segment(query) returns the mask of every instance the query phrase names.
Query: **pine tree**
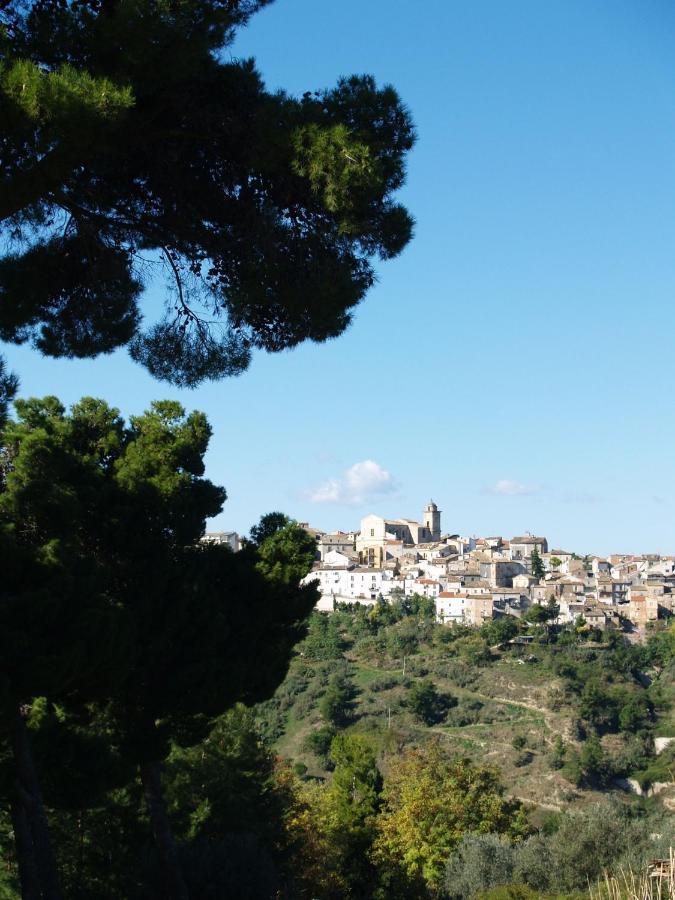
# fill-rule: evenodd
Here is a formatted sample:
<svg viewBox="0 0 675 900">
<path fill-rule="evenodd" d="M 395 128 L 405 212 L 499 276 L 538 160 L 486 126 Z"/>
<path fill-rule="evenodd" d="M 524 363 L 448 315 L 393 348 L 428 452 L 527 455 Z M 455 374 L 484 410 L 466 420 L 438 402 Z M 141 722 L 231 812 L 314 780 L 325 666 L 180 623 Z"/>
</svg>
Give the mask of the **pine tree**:
<svg viewBox="0 0 675 900">
<path fill-rule="evenodd" d="M 65 421 L 63 408 L 54 397 L 41 401 L 17 401 L 18 420 L 6 425 L 0 444 L 0 557 L 3 561 L 3 577 L 0 586 L 0 632 L 2 636 L 0 712 L 0 732 L 13 752 L 11 803 L 22 888 L 26 896 L 58 897 L 58 882 L 40 784 L 35 766 L 27 723 L 36 697 L 49 697 L 51 702 L 64 702 L 77 697 L 104 697 L 109 683 L 129 662 L 132 646 L 128 617 L 115 601 L 112 583 L 87 537 L 99 534 L 102 507 L 95 504 L 106 501 L 106 467 L 120 435 L 119 423 L 113 411 L 101 416 L 95 444 L 86 439 L 81 407 L 75 410 L 69 423 Z"/>
<path fill-rule="evenodd" d="M 396 257 L 412 236 L 412 218 L 393 198 L 404 179 L 404 158 L 415 140 L 410 117 L 392 87 L 378 88 L 370 76 L 344 78 L 332 89 L 306 92 L 301 98 L 267 91 L 252 60 L 231 60 L 226 52 L 236 33 L 268 0 L 82 0 L 76 3 L 47 0 L 11 0 L 0 9 L 0 222 L 11 246 L 0 260 L 0 340 L 30 343 L 51 356 L 92 356 L 125 345 L 154 375 L 184 386 L 239 373 L 248 366 L 253 349 L 278 351 L 306 340 L 324 341 L 340 334 L 374 280 L 371 259 Z M 137 310 L 147 258 L 160 262 L 172 285 L 165 310 L 146 329 Z"/>
<path fill-rule="evenodd" d="M 85 707 L 98 708 L 124 757 L 138 766 L 164 876 L 164 897 L 187 897 L 162 791 L 161 765 L 173 741 L 188 747 L 205 736 L 210 720 L 239 701 L 253 703 L 269 697 L 285 675 L 293 646 L 304 635 L 306 618 L 317 600 L 315 586 L 299 584 L 312 565 L 316 543 L 305 530 L 285 519 L 259 543 L 234 554 L 226 547 L 199 544 L 206 518 L 220 511 L 226 492 L 202 477 L 210 430 L 202 413 L 185 414 L 179 404 L 164 400 L 126 426 L 116 411 L 100 401 L 85 398 L 68 415 L 56 398 L 17 402 L 17 421 L 8 423 L 2 437 L 0 496 L 0 546 L 7 561 L 0 590 L 0 630 L 3 640 L 0 724 L 14 738 L 17 826 L 24 817 L 27 828 L 16 830 L 22 880 L 27 884 L 35 870 L 44 896 L 59 896 L 40 785 L 32 761 L 25 719 L 40 696 L 76 715 Z"/>
</svg>

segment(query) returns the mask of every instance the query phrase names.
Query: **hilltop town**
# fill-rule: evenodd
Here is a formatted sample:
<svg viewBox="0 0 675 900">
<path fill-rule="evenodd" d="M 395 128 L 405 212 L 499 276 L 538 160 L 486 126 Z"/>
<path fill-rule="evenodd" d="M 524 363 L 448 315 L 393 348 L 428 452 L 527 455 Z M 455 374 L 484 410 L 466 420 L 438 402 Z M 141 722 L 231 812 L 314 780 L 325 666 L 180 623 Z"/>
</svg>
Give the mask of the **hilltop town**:
<svg viewBox="0 0 675 900">
<path fill-rule="evenodd" d="M 441 511 L 432 500 L 424 510 L 421 522 L 406 518 L 386 519 L 373 514 L 363 517 L 358 531 L 323 532 L 302 523 L 317 539 L 317 561 L 307 580 L 318 580 L 321 594 L 317 609 L 330 612 L 343 603 L 373 604 L 405 596 L 420 595 L 435 600 L 437 620 L 445 624 L 481 625 L 487 620 L 507 615 L 520 617 L 536 603 L 555 612 L 552 621 L 560 625 L 577 621 L 581 616 L 590 627 L 620 629 L 640 640 L 651 623 L 675 613 L 675 556 L 643 555 L 580 556 L 569 550 L 550 548 L 546 537 L 528 534 L 505 538 L 499 536 L 469 537 L 441 532 Z"/>
</svg>

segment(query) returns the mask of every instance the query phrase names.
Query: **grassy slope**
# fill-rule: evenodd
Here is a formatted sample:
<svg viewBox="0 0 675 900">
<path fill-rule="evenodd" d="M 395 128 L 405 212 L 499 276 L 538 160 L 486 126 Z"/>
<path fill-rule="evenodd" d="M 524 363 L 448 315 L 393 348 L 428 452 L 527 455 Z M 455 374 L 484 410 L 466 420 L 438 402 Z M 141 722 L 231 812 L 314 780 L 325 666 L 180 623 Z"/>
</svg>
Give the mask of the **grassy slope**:
<svg viewBox="0 0 675 900">
<path fill-rule="evenodd" d="M 551 675 L 539 661 L 521 662 L 509 654 L 496 653 L 490 665 L 470 667 L 470 684 L 463 675 L 459 682 L 453 678 L 453 668 L 443 651 L 427 646 L 406 658 L 406 684 L 403 680 L 402 661 L 383 656 L 363 658 L 348 643 L 343 662 L 315 663 L 297 657 L 288 676 L 292 681 L 301 672 L 310 688 L 293 695 L 284 713 L 277 713 L 279 735 L 275 747 L 281 756 L 307 765 L 309 775 L 324 777 L 327 773 L 321 761 L 305 748 L 307 735 L 324 725 L 317 704 L 331 668 L 346 667 L 355 689 L 351 721 L 345 728 L 367 734 L 380 750 L 382 767 L 386 770 L 400 748 L 440 736 L 450 751 L 499 768 L 509 793 L 544 811 L 582 805 L 600 798 L 600 792 L 574 787 L 548 762 L 555 738 L 560 735 L 568 747 L 580 747 L 573 737 L 573 724 L 579 713 L 566 699 L 562 681 Z M 425 675 L 431 677 L 437 689 L 457 698 L 459 713 L 465 712 L 476 721 L 454 725 L 451 712 L 448 722 L 429 727 L 419 723 L 403 704 L 410 681 Z M 671 710 L 657 725 L 656 733 L 675 734 Z M 525 739 L 525 747 L 516 750 L 512 744 L 515 738 Z M 675 787 L 666 793 L 669 804 L 675 796 Z M 469 708 L 477 702 L 483 705 L 477 711 Z M 391 686 L 381 686 L 388 679 L 394 682 Z"/>
</svg>

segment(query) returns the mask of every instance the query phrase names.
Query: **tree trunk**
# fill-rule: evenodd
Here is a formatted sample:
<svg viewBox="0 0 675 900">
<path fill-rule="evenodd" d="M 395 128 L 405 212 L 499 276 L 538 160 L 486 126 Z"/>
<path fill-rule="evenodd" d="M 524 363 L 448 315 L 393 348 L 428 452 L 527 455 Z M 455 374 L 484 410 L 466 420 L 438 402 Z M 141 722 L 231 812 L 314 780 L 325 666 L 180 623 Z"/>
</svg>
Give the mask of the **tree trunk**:
<svg viewBox="0 0 675 900">
<path fill-rule="evenodd" d="M 11 813 L 21 889 L 22 900 L 41 900 L 42 894 L 40 887 L 37 865 L 31 832 L 25 808 L 17 792 L 16 796 L 12 797 L 11 804 Z"/>
<path fill-rule="evenodd" d="M 43 900 L 61 900 L 55 858 L 52 849 L 47 818 L 32 755 L 24 711 L 19 711 L 16 716 L 13 740 L 13 747 L 17 778 L 16 788 L 30 828 L 37 869 Z"/>
<path fill-rule="evenodd" d="M 154 761 L 140 764 L 140 774 L 146 803 L 157 848 L 160 858 L 167 900 L 190 900 L 178 859 L 177 851 L 169 821 L 161 784 L 160 762 Z"/>
</svg>

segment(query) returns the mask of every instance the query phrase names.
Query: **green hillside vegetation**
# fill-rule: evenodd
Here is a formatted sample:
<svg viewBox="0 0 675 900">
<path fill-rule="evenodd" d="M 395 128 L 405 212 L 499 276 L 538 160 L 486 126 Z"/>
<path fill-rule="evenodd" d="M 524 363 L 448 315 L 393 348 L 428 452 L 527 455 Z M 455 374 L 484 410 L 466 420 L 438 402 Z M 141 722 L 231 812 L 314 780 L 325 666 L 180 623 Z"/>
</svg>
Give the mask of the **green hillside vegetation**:
<svg viewBox="0 0 675 900">
<path fill-rule="evenodd" d="M 292 768 L 299 792 L 323 812 L 342 772 L 335 756 L 336 743 L 351 740 L 368 749 L 384 781 L 377 814 L 370 819 L 370 844 L 363 829 L 360 834 L 361 866 L 356 877 L 327 836 L 332 853 L 333 878 L 343 877 L 338 893 L 314 885 L 305 896 L 404 897 L 585 897 L 588 886 L 607 869 L 630 865 L 639 870 L 648 858 L 666 854 L 675 840 L 673 825 L 674 786 L 652 798 L 623 792 L 615 780 L 632 778 L 646 791 L 658 781 L 673 784 L 674 746 L 656 755 L 653 738 L 672 728 L 672 687 L 675 670 L 675 628 L 655 632 L 644 645 L 628 644 L 621 634 L 591 631 L 582 621 L 564 628 L 504 618 L 477 628 L 437 625 L 432 602 L 419 597 L 371 607 L 343 607 L 330 615 L 313 613 L 307 638 L 298 647 L 288 675 L 271 700 L 254 708 L 260 730 Z M 451 772 L 454 765 L 472 772 L 469 780 L 487 779 L 500 799 L 497 817 L 440 827 L 435 817 L 431 834 L 424 829 L 430 806 L 437 816 L 453 802 L 461 777 Z M 313 823 L 314 835 L 332 833 L 320 816 Z M 483 813 L 493 807 L 483 799 L 479 805 Z"/>
<path fill-rule="evenodd" d="M 314 613 L 307 638 L 299 647 L 287 677 L 272 699 L 256 709 L 263 732 L 283 756 L 307 766 L 309 774 L 323 778 L 329 769 L 328 750 L 331 735 L 344 730 L 367 735 L 382 753 L 426 744 L 432 736 L 440 736 L 448 752 L 458 752 L 473 760 L 498 763 L 513 793 L 543 808 L 583 805 L 599 791 L 607 790 L 615 778 L 637 778 L 645 789 L 653 782 L 673 780 L 667 773 L 671 752 L 654 755 L 653 736 L 675 732 L 672 715 L 673 686 L 670 666 L 674 641 L 672 629 L 652 636 L 645 645 L 628 644 L 620 633 L 592 631 L 582 623 L 561 629 L 529 624 L 510 617 L 489 622 L 480 628 L 436 625 L 432 602 L 420 597 L 407 602 L 339 610 L 330 616 Z"/>
</svg>

